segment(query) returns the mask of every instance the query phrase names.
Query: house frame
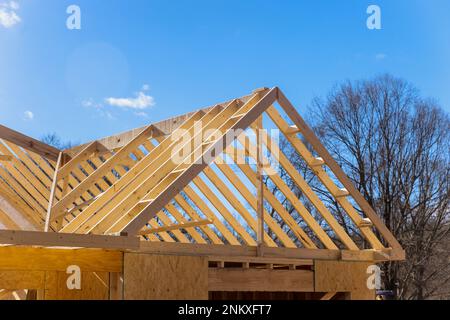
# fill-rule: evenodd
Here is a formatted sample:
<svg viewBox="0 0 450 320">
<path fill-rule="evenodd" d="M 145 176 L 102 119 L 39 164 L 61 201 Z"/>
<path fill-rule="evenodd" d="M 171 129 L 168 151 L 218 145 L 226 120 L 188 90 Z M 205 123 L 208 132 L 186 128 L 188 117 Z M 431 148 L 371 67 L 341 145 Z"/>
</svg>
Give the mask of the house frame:
<svg viewBox="0 0 450 320">
<path fill-rule="evenodd" d="M 0 299 L 325 299 L 373 299 L 376 293 L 368 284 L 372 266 L 382 262 L 405 260 L 405 253 L 401 246 L 279 88 L 259 88 L 249 95 L 147 126 L 64 150 L 59 150 L 0 125 L 0 224 Z M 279 131 L 340 209 L 341 217 L 334 214 L 273 138 L 264 128 L 268 123 Z M 81 269 L 81 289 L 69 290 L 67 268 L 74 265 Z M 301 193 L 296 195 L 280 172 L 285 174 Z"/>
</svg>

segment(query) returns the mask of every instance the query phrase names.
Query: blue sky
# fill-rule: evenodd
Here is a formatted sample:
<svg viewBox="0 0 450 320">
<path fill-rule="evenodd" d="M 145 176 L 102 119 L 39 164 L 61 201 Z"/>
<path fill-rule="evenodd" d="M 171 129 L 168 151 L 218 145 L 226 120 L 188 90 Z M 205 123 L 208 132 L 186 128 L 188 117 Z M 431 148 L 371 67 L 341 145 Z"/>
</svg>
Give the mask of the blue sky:
<svg viewBox="0 0 450 320">
<path fill-rule="evenodd" d="M 210 0 L 173 1 L 167 0 L 38 0 L 16 0 L 18 5 L 11 8 L 9 0 L 0 0 L 0 11 L 14 12 L 17 18 L 6 27 L 0 24 L 0 123 L 38 138 L 53 131 L 64 139 L 80 143 L 133 128 L 246 94 L 261 86 L 280 86 L 303 114 L 312 97 L 326 94 L 335 84 L 347 79 L 369 78 L 385 72 L 407 79 L 418 87 L 424 96 L 436 98 L 444 108 L 450 111 L 450 0 L 398 0 L 392 1 L 334 0 L 322 1 Z M 382 12 L 382 30 L 367 30 L 366 25 L 366 9 L 371 4 L 380 5 Z M 73 3 L 81 8 L 81 30 L 67 30 L 66 25 L 66 8 Z"/>
</svg>

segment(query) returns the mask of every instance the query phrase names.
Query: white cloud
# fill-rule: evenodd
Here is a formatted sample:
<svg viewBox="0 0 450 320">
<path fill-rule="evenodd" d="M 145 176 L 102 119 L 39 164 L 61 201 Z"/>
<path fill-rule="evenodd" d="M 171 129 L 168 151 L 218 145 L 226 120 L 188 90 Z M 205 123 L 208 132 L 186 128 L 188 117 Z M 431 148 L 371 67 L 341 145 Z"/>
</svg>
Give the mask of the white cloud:
<svg viewBox="0 0 450 320">
<path fill-rule="evenodd" d="M 96 114 L 102 117 L 106 118 L 110 120 L 116 119 L 116 115 L 113 114 L 114 110 L 110 107 L 119 107 L 125 110 L 132 110 L 134 115 L 140 117 L 148 118 L 150 116 L 143 110 L 145 110 L 155 105 L 155 101 L 153 97 L 146 94 L 146 91 L 150 90 L 149 84 L 144 84 L 139 92 L 135 93 L 135 97 L 129 98 L 117 98 L 111 97 L 103 99 L 103 101 L 99 102 L 91 98 L 81 101 L 81 105 L 86 108 L 90 109 L 95 110 Z"/>
<path fill-rule="evenodd" d="M 148 90 L 148 85 L 144 85 L 142 91 L 136 93 L 136 97 L 132 98 L 117 98 L 111 97 L 105 99 L 105 102 L 111 106 L 113 106 L 138 110 L 144 110 L 155 105 L 155 101 L 153 97 L 146 94 L 145 91 Z"/>
<path fill-rule="evenodd" d="M 30 111 L 25 111 L 24 114 L 25 120 L 33 120 L 34 118 L 34 113 Z"/>
<path fill-rule="evenodd" d="M 4 2 L 0 3 L 0 25 L 1 25 L 6 28 L 10 28 L 17 24 L 21 22 L 21 18 L 18 15 L 16 11 L 20 8 L 19 3 L 15 1 L 10 1 L 8 2 Z"/>
<path fill-rule="evenodd" d="M 19 3 L 15 1 L 10 1 L 9 3 L 9 7 L 13 10 L 18 10 L 20 7 Z"/>
<path fill-rule="evenodd" d="M 384 53 L 379 53 L 375 55 L 375 59 L 379 61 L 383 60 L 387 58 L 387 55 Z"/>
</svg>

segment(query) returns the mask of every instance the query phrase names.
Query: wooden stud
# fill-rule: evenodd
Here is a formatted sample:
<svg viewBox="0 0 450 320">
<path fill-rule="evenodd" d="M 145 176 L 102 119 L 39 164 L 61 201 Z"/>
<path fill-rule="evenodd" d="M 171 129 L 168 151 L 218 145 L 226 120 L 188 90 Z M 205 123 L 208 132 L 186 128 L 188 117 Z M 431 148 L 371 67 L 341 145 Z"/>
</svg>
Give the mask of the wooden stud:
<svg viewBox="0 0 450 320">
<path fill-rule="evenodd" d="M 257 147 L 256 151 L 257 155 L 256 160 L 257 194 L 257 215 L 258 221 L 257 236 L 257 240 L 258 246 L 264 246 L 264 192 L 263 169 L 263 150 L 262 141 L 263 120 L 261 115 L 256 122 L 256 141 Z M 258 253 L 262 252 L 259 249 Z"/>
<path fill-rule="evenodd" d="M 49 201 L 48 204 L 47 215 L 45 221 L 45 226 L 44 230 L 45 232 L 49 232 L 51 219 L 52 219 L 52 210 L 56 187 L 57 185 L 58 171 L 62 161 L 63 153 L 61 152 L 58 157 L 54 173 L 53 181 L 52 183 Z"/>
</svg>

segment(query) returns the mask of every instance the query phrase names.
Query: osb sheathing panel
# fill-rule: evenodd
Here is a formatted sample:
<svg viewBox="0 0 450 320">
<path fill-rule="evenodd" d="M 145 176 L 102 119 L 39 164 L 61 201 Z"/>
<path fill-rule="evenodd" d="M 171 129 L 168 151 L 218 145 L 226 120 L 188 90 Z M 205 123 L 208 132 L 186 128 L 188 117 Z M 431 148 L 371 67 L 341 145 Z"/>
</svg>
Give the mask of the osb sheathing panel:
<svg viewBox="0 0 450 320">
<path fill-rule="evenodd" d="M 367 268 L 374 263 L 359 262 L 327 261 L 315 260 L 314 268 L 315 270 L 315 292 L 346 292 L 351 293 L 351 299 L 362 300 L 371 300 L 375 298 L 375 291 L 367 289 L 367 282 L 369 275 L 367 272 Z"/>
<path fill-rule="evenodd" d="M 200 300 L 208 300 L 208 263 L 207 258 L 203 257 L 183 256 L 168 256 L 130 253 L 125 253 L 124 260 L 124 300 L 134 300 L 138 299 L 143 300 L 183 300 L 187 299 Z"/>
</svg>

